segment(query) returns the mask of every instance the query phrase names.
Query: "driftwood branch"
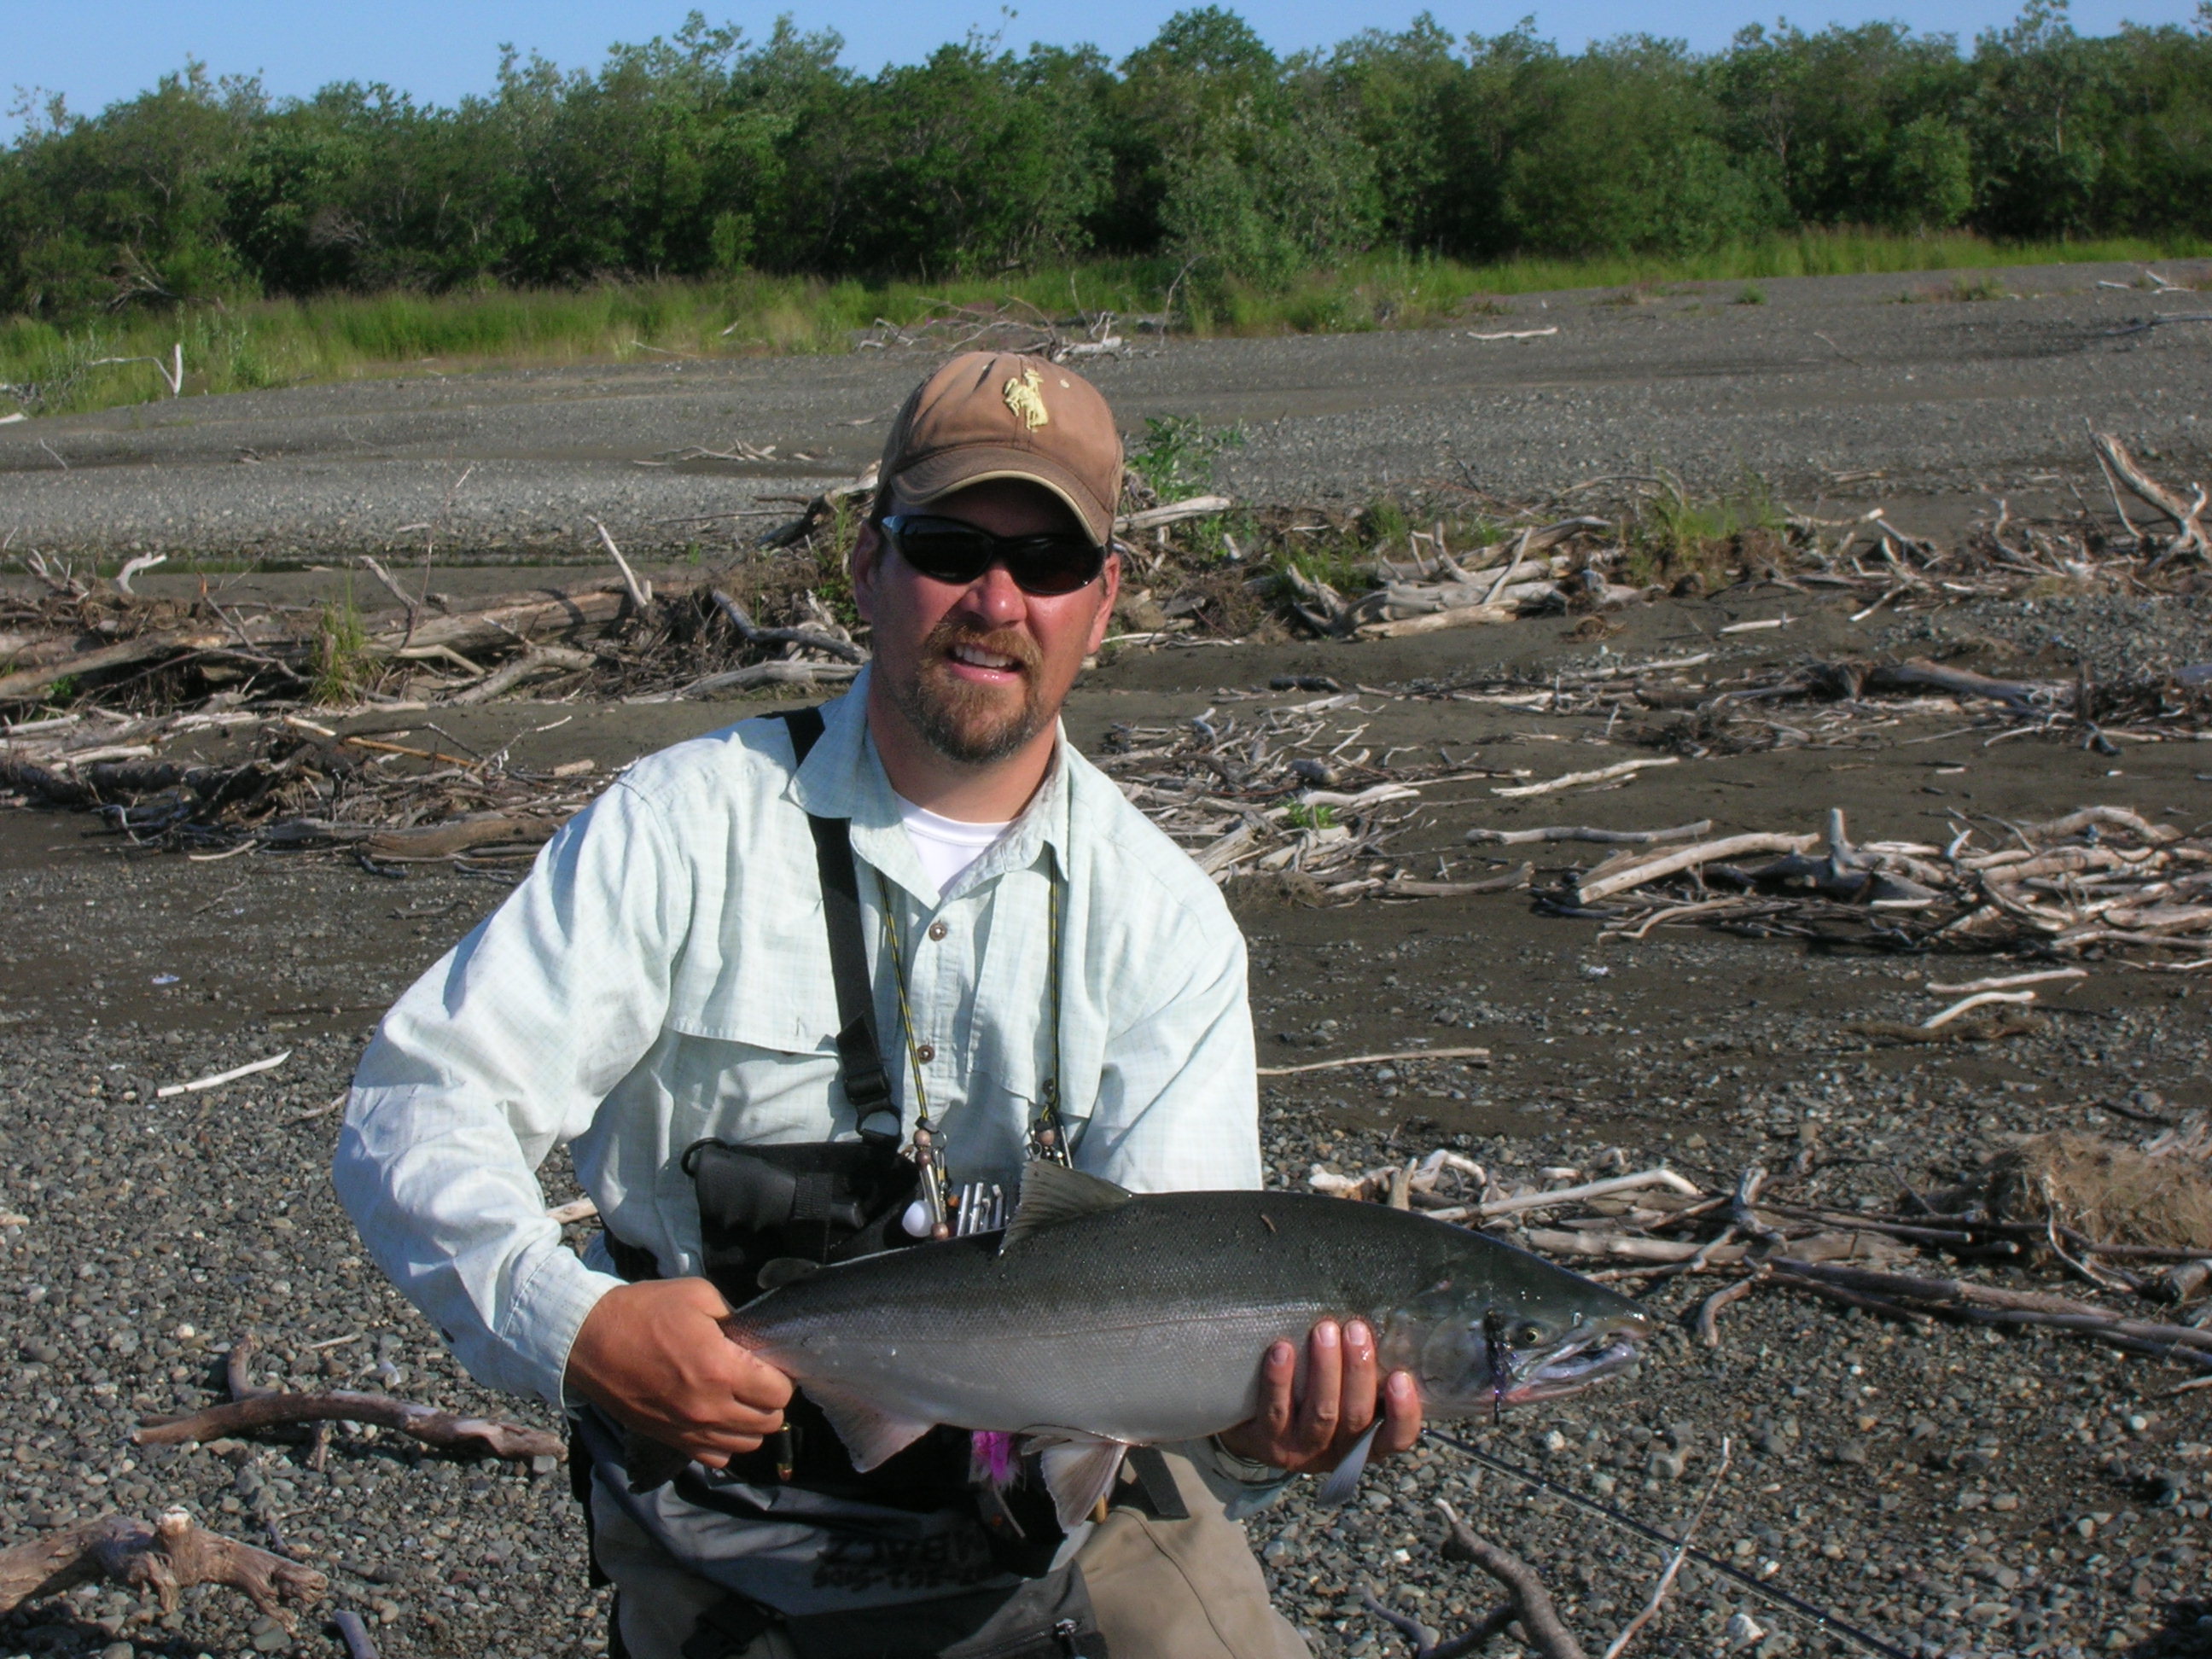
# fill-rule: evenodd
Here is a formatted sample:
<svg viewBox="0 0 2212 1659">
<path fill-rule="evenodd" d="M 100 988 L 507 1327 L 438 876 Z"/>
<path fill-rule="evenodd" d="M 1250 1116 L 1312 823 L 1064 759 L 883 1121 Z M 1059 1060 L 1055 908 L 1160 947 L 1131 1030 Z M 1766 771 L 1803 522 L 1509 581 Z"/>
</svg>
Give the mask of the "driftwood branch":
<svg viewBox="0 0 2212 1659">
<path fill-rule="evenodd" d="M 100 1579 L 156 1595 L 165 1613 L 175 1611 L 180 1589 L 200 1584 L 222 1584 L 243 1591 L 262 1612 L 292 1625 L 279 1599 L 304 1602 L 320 1598 L 328 1588 L 324 1574 L 267 1552 L 204 1530 L 182 1510 L 171 1510 L 150 1525 L 136 1518 L 111 1514 L 0 1553 L 0 1614 L 29 1601 Z"/>
<path fill-rule="evenodd" d="M 486 1453 L 508 1462 L 565 1456 L 565 1443 L 558 1435 L 491 1419 L 460 1415 L 385 1395 L 334 1391 L 323 1393 L 277 1392 L 254 1396 L 138 1429 L 133 1439 L 142 1444 L 188 1443 L 239 1435 L 278 1425 L 338 1420 L 367 1423 L 398 1431 L 440 1449 Z"/>
<path fill-rule="evenodd" d="M 1468 844 L 1516 845 L 1571 842 L 1607 845 L 1648 845 L 1687 840 L 1710 832 L 1714 825 L 1709 818 L 1668 829 L 1634 831 L 1611 830 L 1587 826 L 1558 825 L 1514 830 L 1478 828 L 1468 830 L 1464 838 Z"/>
<path fill-rule="evenodd" d="M 1691 1542 L 1729 1468 L 1732 1454 L 1730 1437 L 1723 1436 L 1721 1458 L 1693 1514 L 1685 1527 L 1676 1547 L 1647 1602 L 1607 1648 L 1602 1659 L 1619 1659 L 1635 1637 L 1660 1610 L 1691 1547 Z"/>
<path fill-rule="evenodd" d="M 465 705 L 489 702 L 526 680 L 590 669 L 599 661 L 592 653 L 558 646 L 531 646 L 522 654 L 453 697 L 453 703 Z"/>
<path fill-rule="evenodd" d="M 1367 1054 L 1283 1066 L 1256 1068 L 1260 1076 L 1279 1076 L 1370 1065 L 1395 1064 L 1420 1060 L 1465 1060 L 1487 1061 L 1491 1050 L 1486 1047 L 1464 1047 L 1435 1049 Z"/>
<path fill-rule="evenodd" d="M 765 628 L 757 624 L 745 609 L 720 589 L 711 590 L 711 598 L 716 608 L 748 643 L 758 646 L 791 644 L 826 653 L 850 664 L 864 664 L 869 660 L 869 653 L 854 643 L 819 631 L 793 628 Z"/>
<path fill-rule="evenodd" d="M 603 522 L 594 517 L 590 520 L 597 531 L 603 544 L 618 568 L 627 592 L 637 611 L 641 614 L 648 610 L 653 598 L 651 585 L 640 580 Z"/>
<path fill-rule="evenodd" d="M 858 667 L 845 664 L 825 664 L 801 661 L 770 661 L 704 677 L 684 686 L 678 695 L 690 698 L 717 691 L 744 690 L 769 684 L 786 684 L 807 687 L 821 684 L 842 684 L 858 675 Z"/>
<path fill-rule="evenodd" d="M 1449 1559 L 1472 1562 L 1506 1589 L 1510 1598 L 1512 1618 L 1518 1620 L 1534 1646 L 1548 1659 L 1586 1659 L 1580 1644 L 1559 1619 L 1548 1592 L 1537 1573 L 1519 1558 L 1476 1534 L 1446 1500 L 1438 1499 L 1437 1506 L 1447 1520 L 1450 1533 L 1443 1552 Z"/>
<path fill-rule="evenodd" d="M 2097 1306 L 2039 1292 L 2019 1291 L 1953 1279 L 1928 1279 L 1778 1256 L 1768 1260 L 1771 1283 L 1800 1288 L 1873 1310 L 1909 1318 L 1940 1315 L 1985 1324 L 2040 1326 L 2201 1368 L 2212 1368 L 2212 1331 L 2196 1327 L 2127 1319 Z"/>
<path fill-rule="evenodd" d="M 2185 502 L 2179 495 L 2150 476 L 2112 434 L 2093 434 L 2093 441 L 2100 459 L 2124 482 L 2130 491 L 2172 520 L 2179 529 L 2174 551 L 2191 550 L 2212 556 L 2212 544 L 2200 520 L 2204 501 L 2201 493 L 2194 503 Z"/>
<path fill-rule="evenodd" d="M 380 1653 L 365 1622 L 358 1613 L 349 1608 L 334 1613 L 332 1622 L 349 1659 L 380 1659 Z"/>
<path fill-rule="evenodd" d="M 825 523 L 834 520 L 840 506 L 872 496 L 877 490 L 878 463 L 871 463 L 858 477 L 830 488 L 809 501 L 799 516 L 762 535 L 756 545 L 763 550 L 780 548 L 801 541 Z"/>
<path fill-rule="evenodd" d="M 1627 777 L 1641 770 L 1678 764 L 1680 757 L 1670 756 L 1622 762 L 1608 767 L 1570 774 L 1540 782 L 1524 785 L 1493 787 L 1490 793 L 1498 797 L 1528 797 L 1553 793 L 1581 785 L 1605 782 Z"/>
<path fill-rule="evenodd" d="M 234 1398 L 229 1403 L 140 1427 L 132 1437 L 140 1444 L 171 1444 L 204 1442 L 280 1425 L 336 1421 L 366 1423 L 396 1430 L 438 1449 L 489 1454 L 508 1462 L 566 1457 L 566 1444 L 562 1437 L 540 1430 L 489 1419 L 457 1414 L 386 1395 L 339 1391 L 302 1393 L 263 1389 L 248 1382 L 246 1360 L 252 1344 L 243 1340 L 233 1346 L 227 1365 L 227 1379 Z"/>
<path fill-rule="evenodd" d="M 1757 854 L 1779 854 L 1807 851 L 1820 839 L 1814 835 L 1792 836 L 1756 832 L 1724 837 L 1644 860 L 1581 884 L 1578 896 L 1582 903 L 1588 904 L 1692 868 L 1711 863 Z"/>
<path fill-rule="evenodd" d="M 1660 1187 L 1692 1198 L 1702 1195 L 1695 1184 L 1670 1170 L 1656 1169 L 1547 1191 L 1524 1194 L 1468 1206 L 1460 1211 L 1437 1211 L 1439 1219 L 1459 1220 L 1478 1216 L 1483 1220 L 1569 1205 L 1591 1199 Z"/>
</svg>

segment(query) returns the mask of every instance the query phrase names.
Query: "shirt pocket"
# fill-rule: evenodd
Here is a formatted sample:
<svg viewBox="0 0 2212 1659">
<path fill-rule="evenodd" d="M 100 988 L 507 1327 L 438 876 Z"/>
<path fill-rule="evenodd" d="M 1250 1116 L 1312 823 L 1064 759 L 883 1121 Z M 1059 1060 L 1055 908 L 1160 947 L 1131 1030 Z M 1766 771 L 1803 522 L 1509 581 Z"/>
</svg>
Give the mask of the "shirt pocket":
<svg viewBox="0 0 2212 1659">
<path fill-rule="evenodd" d="M 700 1139 L 718 1139 L 735 1144 L 827 1140 L 853 1132 L 854 1117 L 845 1098 L 832 1018 L 809 1008 L 783 988 L 772 984 L 714 1010 L 672 1006 L 665 1023 L 674 1039 L 668 1055 L 665 1081 L 670 1103 L 672 1150 L 678 1153 Z"/>
</svg>

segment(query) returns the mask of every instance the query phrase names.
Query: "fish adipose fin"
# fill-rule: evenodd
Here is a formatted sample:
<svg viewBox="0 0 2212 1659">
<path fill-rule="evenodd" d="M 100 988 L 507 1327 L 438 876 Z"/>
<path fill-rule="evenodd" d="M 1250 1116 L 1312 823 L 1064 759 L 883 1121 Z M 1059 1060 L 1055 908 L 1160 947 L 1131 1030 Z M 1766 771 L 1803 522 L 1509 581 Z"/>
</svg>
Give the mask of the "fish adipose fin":
<svg viewBox="0 0 2212 1659">
<path fill-rule="evenodd" d="M 884 1463 L 929 1431 L 935 1425 L 896 1418 L 854 1393 L 833 1384 L 811 1380 L 802 1385 L 806 1394 L 819 1406 L 837 1433 L 857 1471 L 865 1473 Z"/>
<path fill-rule="evenodd" d="M 1047 1158 L 1032 1158 L 1024 1170 L 1018 1207 L 1005 1231 L 999 1249 L 1001 1255 L 1029 1236 L 1054 1225 L 1117 1207 L 1134 1196 L 1130 1191 L 1104 1179 L 1078 1171 Z"/>
<path fill-rule="evenodd" d="M 1129 1447 L 1122 1442 L 1085 1437 L 1054 1438 L 1043 1437 L 1040 1456 L 1045 1483 L 1054 1502 L 1057 1519 L 1063 1530 L 1069 1530 L 1090 1518 L 1098 1504 L 1111 1493 Z"/>
<path fill-rule="evenodd" d="M 1316 1501 L 1323 1505 L 1341 1506 L 1352 1498 L 1382 1420 L 1378 1417 L 1355 1443 L 1343 1461 L 1327 1478 L 1316 1493 Z"/>
</svg>

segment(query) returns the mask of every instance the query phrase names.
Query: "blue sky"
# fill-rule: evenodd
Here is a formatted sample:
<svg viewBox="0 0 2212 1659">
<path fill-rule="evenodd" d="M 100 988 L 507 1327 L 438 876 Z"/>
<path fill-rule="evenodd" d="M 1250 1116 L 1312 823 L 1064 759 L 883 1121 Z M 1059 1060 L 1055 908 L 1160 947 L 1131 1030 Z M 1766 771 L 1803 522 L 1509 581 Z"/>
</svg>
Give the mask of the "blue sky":
<svg viewBox="0 0 2212 1659">
<path fill-rule="evenodd" d="M 501 42 L 538 52 L 568 68 L 596 63 L 608 44 L 672 32 L 688 9 L 684 0 L 385 0 L 376 5 L 262 0 L 0 0 L 0 96 L 18 86 L 64 94 L 72 108 L 87 112 L 140 90 L 193 56 L 218 73 L 258 73 L 276 94 L 302 94 L 333 80 L 383 81 L 437 103 L 489 87 Z M 1092 42 L 1117 56 L 1142 43 L 1178 6 L 1178 0 L 1133 0 L 1105 8 L 1091 0 L 1026 0 L 1008 21 L 994 0 L 963 0 L 928 6 L 882 0 L 811 0 L 790 8 L 803 28 L 836 27 L 848 40 L 846 62 L 869 72 L 888 62 L 913 60 L 973 27 L 1003 30 L 1008 44 Z M 1446 3 L 1428 7 L 1454 33 L 1498 33 L 1533 9 L 1540 33 L 1570 47 L 1627 30 L 1685 37 L 1698 48 L 1720 46 L 1741 22 L 1769 20 L 1752 5 L 1663 6 L 1620 0 L 1509 1 L 1470 6 Z M 1399 0 L 1352 6 L 1316 0 L 1250 0 L 1237 8 L 1279 52 L 1331 44 L 1361 26 L 1401 27 L 1424 7 Z M 1869 0 L 1818 0 L 1787 15 L 1804 27 L 1894 16 L 1923 31 L 1972 34 L 2011 20 L 2018 0 L 1929 0 L 1909 8 Z M 2076 0 L 2075 24 L 2086 33 L 2108 33 L 2120 22 L 2187 22 L 2197 0 Z M 778 8 L 706 8 L 710 19 L 736 21 L 757 35 L 771 26 Z M 12 136 L 19 123 L 3 119 L 0 131 Z"/>
</svg>

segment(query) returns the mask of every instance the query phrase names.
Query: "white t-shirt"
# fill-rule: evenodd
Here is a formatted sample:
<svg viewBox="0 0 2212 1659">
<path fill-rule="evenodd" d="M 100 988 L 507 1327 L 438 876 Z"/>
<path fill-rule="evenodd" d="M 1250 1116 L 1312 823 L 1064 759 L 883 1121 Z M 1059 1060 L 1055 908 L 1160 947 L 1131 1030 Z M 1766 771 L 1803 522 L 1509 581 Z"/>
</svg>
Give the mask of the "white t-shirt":
<svg viewBox="0 0 2212 1659">
<path fill-rule="evenodd" d="M 897 798 L 902 817 L 921 865 L 941 894 L 946 893 L 965 872 L 1005 835 L 1012 822 L 974 823 L 951 819 L 916 805 L 902 796 Z"/>
</svg>

